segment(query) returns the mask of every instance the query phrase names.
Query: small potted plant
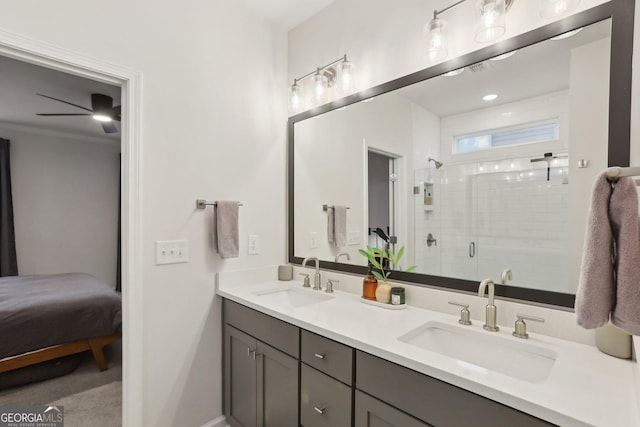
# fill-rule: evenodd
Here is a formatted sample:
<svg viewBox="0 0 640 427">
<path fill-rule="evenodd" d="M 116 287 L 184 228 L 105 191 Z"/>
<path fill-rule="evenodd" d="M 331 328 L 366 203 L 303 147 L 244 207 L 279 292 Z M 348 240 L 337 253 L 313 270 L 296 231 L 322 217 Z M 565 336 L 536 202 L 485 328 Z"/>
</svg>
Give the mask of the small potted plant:
<svg viewBox="0 0 640 427">
<path fill-rule="evenodd" d="M 390 250 L 385 250 L 368 246 L 366 251 L 362 249 L 359 249 L 359 253 L 368 259 L 371 264 L 376 270 L 372 270 L 372 274 L 377 278 L 379 282 L 376 291 L 376 301 L 383 303 L 389 303 L 391 295 L 391 286 L 387 281 L 387 280 L 391 273 L 390 268 L 387 266 L 385 271 L 386 260 L 388 259 L 394 267 L 399 269 L 399 263 L 404 253 L 405 247 L 403 246 L 398 250 L 397 254 Z M 416 266 L 414 265 L 406 269 L 407 273 L 415 270 Z"/>
</svg>

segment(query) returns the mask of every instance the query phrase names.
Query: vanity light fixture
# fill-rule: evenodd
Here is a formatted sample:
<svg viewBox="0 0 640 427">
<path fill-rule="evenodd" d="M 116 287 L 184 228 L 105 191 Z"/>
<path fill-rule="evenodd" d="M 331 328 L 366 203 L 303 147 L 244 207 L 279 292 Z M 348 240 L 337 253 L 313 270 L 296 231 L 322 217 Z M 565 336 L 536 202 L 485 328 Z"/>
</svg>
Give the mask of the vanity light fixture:
<svg viewBox="0 0 640 427">
<path fill-rule="evenodd" d="M 556 18 L 567 14 L 573 10 L 579 4 L 580 0 L 541 0 L 540 15 L 544 18 Z"/>
<path fill-rule="evenodd" d="M 477 20 L 475 40 L 481 43 L 487 43 L 493 41 L 503 35 L 506 31 L 505 20 L 505 15 L 515 0 L 475 0 L 477 5 L 478 20 Z M 468 0 L 460 0 L 441 10 L 434 10 L 433 17 L 424 28 L 427 39 L 426 55 L 429 62 L 439 62 L 445 59 L 448 55 L 447 22 L 439 17 L 444 13 L 467 1 Z"/>
<path fill-rule="evenodd" d="M 289 111 L 292 113 L 300 112 L 303 108 L 303 101 L 304 91 L 299 83 L 308 78 L 313 77 L 311 100 L 314 106 L 320 105 L 326 103 L 329 99 L 329 89 L 333 87 L 337 84 L 337 90 L 342 95 L 346 95 L 355 91 L 354 76 L 353 72 L 355 67 L 353 63 L 348 61 L 346 53 L 344 56 L 303 76 L 295 79 L 293 83 L 289 88 Z"/>
<path fill-rule="evenodd" d="M 97 113 L 92 116 L 95 120 L 102 122 L 111 122 L 113 119 L 105 114 Z"/>
</svg>

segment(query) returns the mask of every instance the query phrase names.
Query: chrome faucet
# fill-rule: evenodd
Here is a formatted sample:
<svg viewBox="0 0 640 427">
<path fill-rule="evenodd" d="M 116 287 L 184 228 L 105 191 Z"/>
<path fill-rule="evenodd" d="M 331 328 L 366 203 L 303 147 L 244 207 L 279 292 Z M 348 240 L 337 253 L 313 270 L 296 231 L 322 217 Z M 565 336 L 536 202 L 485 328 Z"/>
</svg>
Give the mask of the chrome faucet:
<svg viewBox="0 0 640 427">
<path fill-rule="evenodd" d="M 501 280 L 501 284 L 507 284 L 507 281 L 512 280 L 513 274 L 511 269 L 507 268 L 502 273 Z"/>
<path fill-rule="evenodd" d="M 489 278 L 484 280 L 479 284 L 478 296 L 484 297 L 485 291 L 488 285 L 488 303 L 486 307 L 486 318 L 485 323 L 482 327 L 486 330 L 495 332 L 499 330 L 499 328 L 496 324 L 497 314 L 497 310 L 494 304 L 494 300 L 495 288 L 494 282 Z"/>
<path fill-rule="evenodd" d="M 349 260 L 350 262 L 350 257 L 349 253 L 345 252 L 341 252 L 337 254 L 334 259 L 334 262 L 338 262 L 338 261 L 341 256 L 345 256 L 348 262 Z"/>
<path fill-rule="evenodd" d="M 302 267 L 305 267 L 308 261 L 315 261 L 315 272 L 313 282 L 314 283 L 313 290 L 321 290 L 321 277 L 319 269 L 319 259 L 316 257 L 308 257 L 303 260 Z"/>
</svg>

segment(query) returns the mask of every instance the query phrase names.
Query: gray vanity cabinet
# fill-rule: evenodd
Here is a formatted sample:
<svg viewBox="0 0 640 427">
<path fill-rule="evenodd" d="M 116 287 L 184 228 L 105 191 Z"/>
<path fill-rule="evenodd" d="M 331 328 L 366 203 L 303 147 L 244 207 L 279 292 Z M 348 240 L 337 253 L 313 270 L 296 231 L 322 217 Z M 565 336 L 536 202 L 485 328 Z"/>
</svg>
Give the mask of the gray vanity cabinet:
<svg viewBox="0 0 640 427">
<path fill-rule="evenodd" d="M 360 391 L 356 391 L 355 396 L 355 422 L 354 427 L 432 427 L 420 421 L 391 406 Z"/>
<path fill-rule="evenodd" d="M 224 404 L 226 420 L 233 427 L 298 427 L 299 362 L 297 357 L 299 338 L 298 328 L 258 312 L 225 300 L 224 351 Z M 286 352 L 272 346 L 275 342 L 282 346 Z"/>
<path fill-rule="evenodd" d="M 352 388 L 333 378 L 302 363 L 301 368 L 301 388 L 300 392 L 301 420 L 301 427 L 322 427 L 351 426 L 352 392 Z"/>
</svg>

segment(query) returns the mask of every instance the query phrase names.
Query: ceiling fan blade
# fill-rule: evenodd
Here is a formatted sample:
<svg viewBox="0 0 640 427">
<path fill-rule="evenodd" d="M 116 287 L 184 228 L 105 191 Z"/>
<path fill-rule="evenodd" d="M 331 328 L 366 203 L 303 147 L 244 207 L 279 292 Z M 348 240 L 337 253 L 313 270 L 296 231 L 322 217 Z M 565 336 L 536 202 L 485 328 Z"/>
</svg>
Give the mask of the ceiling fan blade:
<svg viewBox="0 0 640 427">
<path fill-rule="evenodd" d="M 117 127 L 114 123 L 110 122 L 101 122 L 102 127 L 105 133 L 116 133 L 118 132 L 118 128 Z"/>
<path fill-rule="evenodd" d="M 45 95 L 37 93 L 37 95 L 43 97 L 57 101 L 63 103 L 82 109 L 86 111 L 93 112 L 93 110 L 87 108 L 76 104 L 70 103 L 70 102 L 55 98 Z"/>
<path fill-rule="evenodd" d="M 81 113 L 79 114 L 67 114 L 49 113 L 38 113 L 35 115 L 42 116 L 92 116 L 92 114 Z"/>
</svg>

